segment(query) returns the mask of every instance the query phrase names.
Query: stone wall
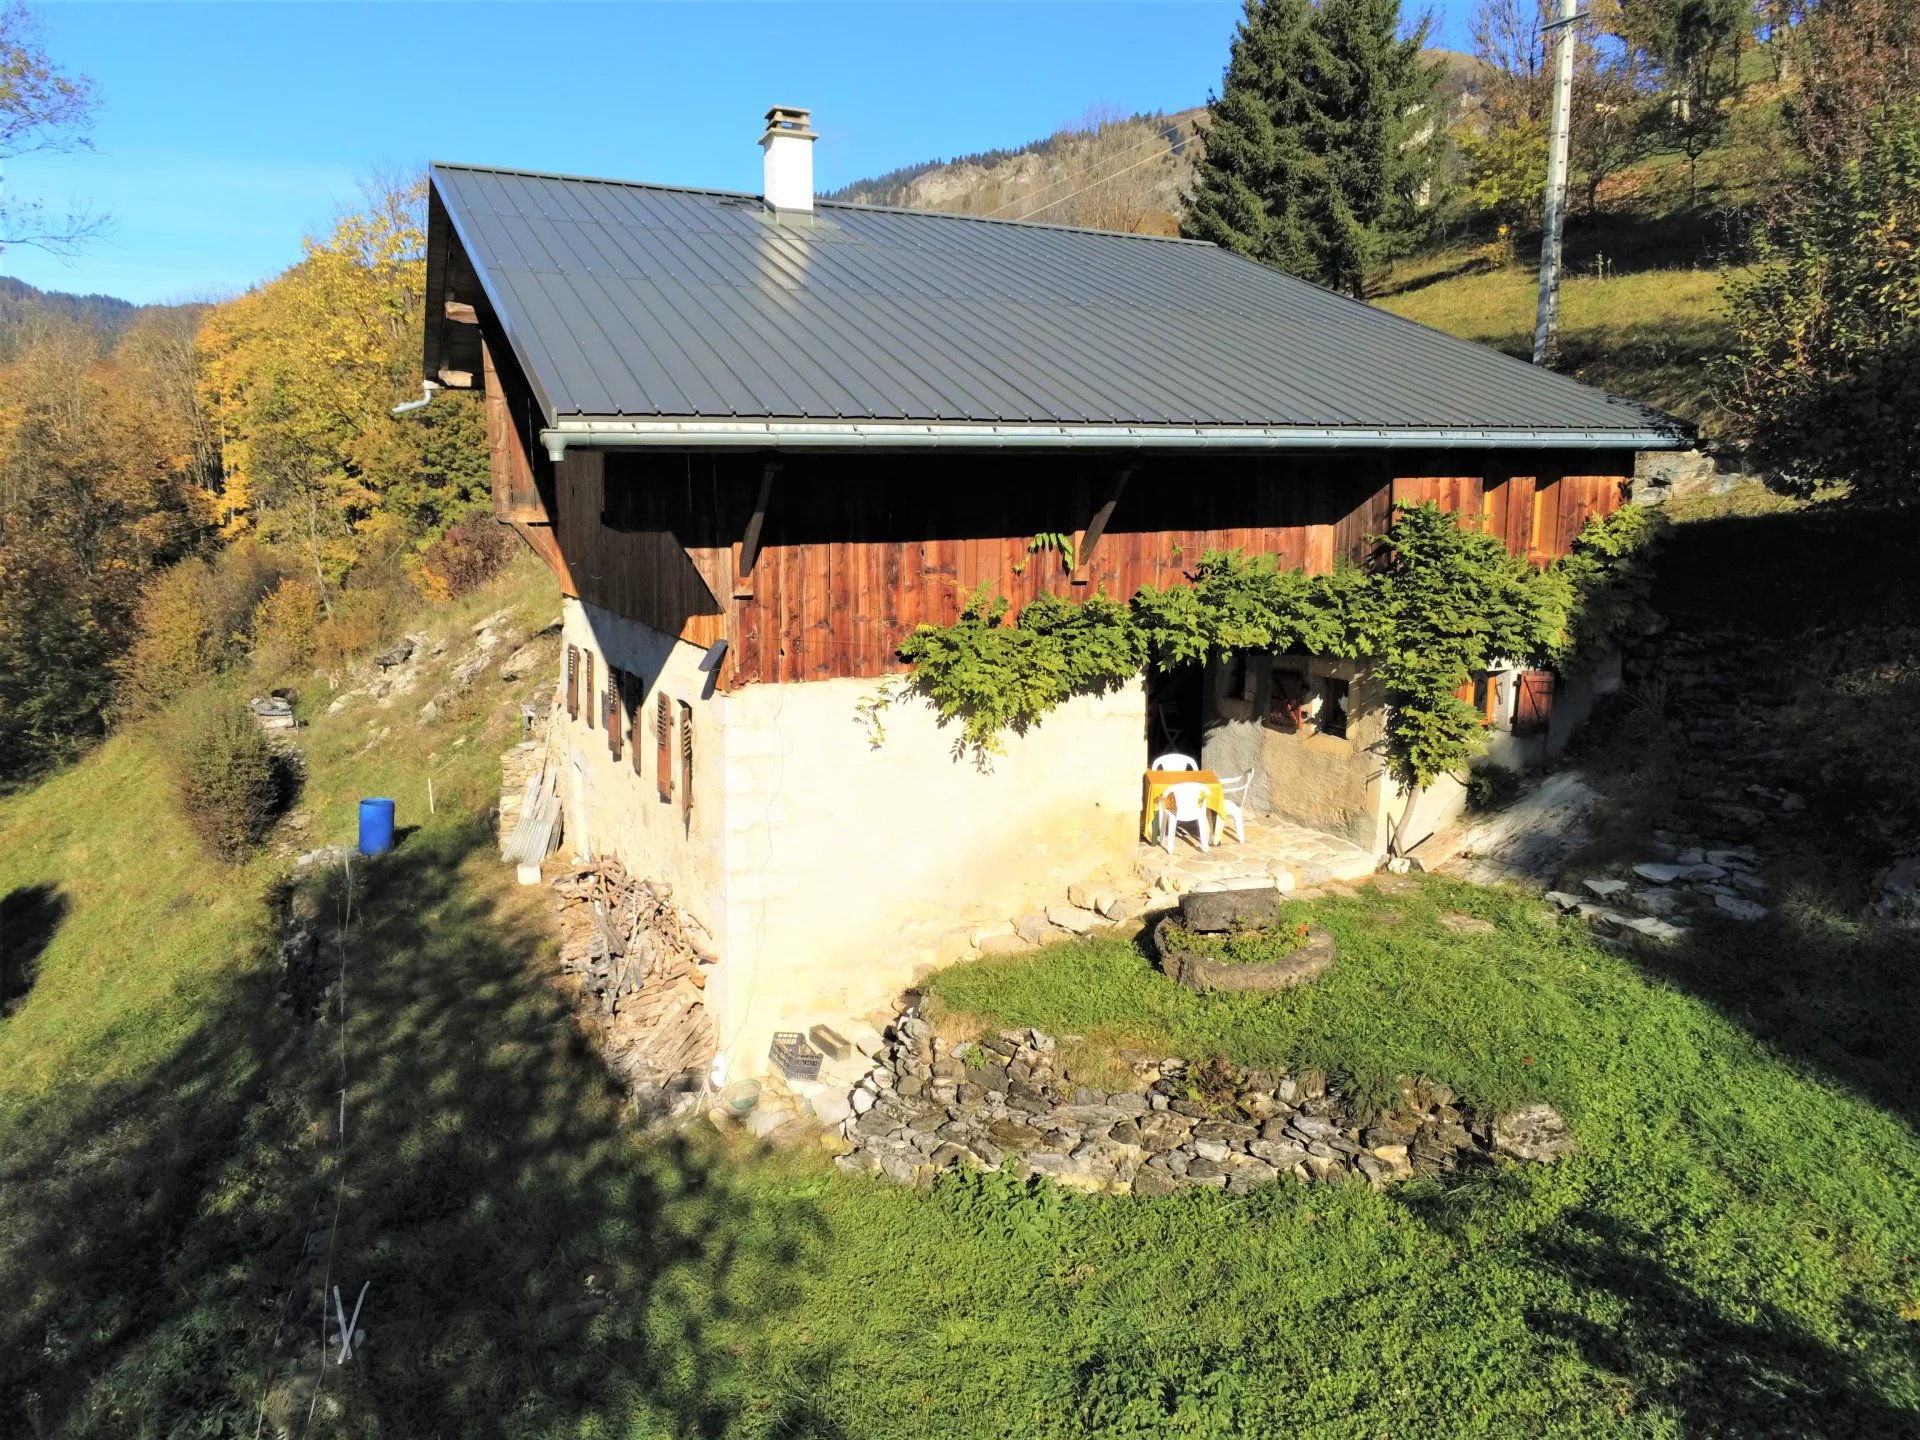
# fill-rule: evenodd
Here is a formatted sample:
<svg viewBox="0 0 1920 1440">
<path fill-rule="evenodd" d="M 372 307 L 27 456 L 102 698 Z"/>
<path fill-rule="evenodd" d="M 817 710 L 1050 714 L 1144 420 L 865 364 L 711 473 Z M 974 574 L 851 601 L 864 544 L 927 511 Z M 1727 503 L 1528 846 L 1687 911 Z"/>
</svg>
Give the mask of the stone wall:
<svg viewBox="0 0 1920 1440">
<path fill-rule="evenodd" d="M 919 1015 L 901 1015 L 872 1055 L 870 1072 L 852 1089 L 839 1127 L 853 1147 L 835 1162 L 848 1172 L 880 1174 L 902 1183 L 925 1183 L 940 1171 L 962 1165 L 1047 1177 L 1076 1188 L 1156 1195 L 1193 1185 L 1241 1192 L 1284 1179 L 1323 1183 L 1359 1178 L 1379 1189 L 1417 1174 L 1437 1175 L 1503 1155 L 1550 1161 L 1573 1150 L 1573 1139 L 1557 1113 L 1540 1104 L 1501 1118 L 1463 1106 L 1445 1085 L 1406 1078 L 1392 1110 L 1366 1111 L 1322 1075 L 1118 1052 L 1129 1078 L 1115 1086 L 1105 1059 L 1076 1059 L 1075 1037 L 1056 1037 L 1037 1031 L 1003 1031 L 975 1042 L 947 1043 Z"/>
</svg>

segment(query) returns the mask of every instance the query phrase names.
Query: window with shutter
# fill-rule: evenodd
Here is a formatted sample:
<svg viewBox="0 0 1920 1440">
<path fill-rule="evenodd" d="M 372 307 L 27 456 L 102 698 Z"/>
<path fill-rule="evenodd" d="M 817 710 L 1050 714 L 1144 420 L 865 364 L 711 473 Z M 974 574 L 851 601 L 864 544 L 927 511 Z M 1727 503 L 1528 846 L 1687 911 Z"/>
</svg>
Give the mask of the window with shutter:
<svg viewBox="0 0 1920 1440">
<path fill-rule="evenodd" d="M 644 774 L 643 756 L 644 750 L 642 729 L 643 725 L 643 699 L 644 685 L 640 675 L 628 673 L 624 678 L 628 692 L 627 707 L 629 731 L 628 739 L 632 768 L 637 777 Z"/>
<path fill-rule="evenodd" d="M 1551 671 L 1524 671 L 1518 675 L 1518 689 L 1512 731 L 1516 734 L 1545 733 L 1549 724 L 1554 688 L 1554 677 Z"/>
<path fill-rule="evenodd" d="M 683 819 L 689 819 L 693 800 L 693 754 L 692 710 L 689 703 L 682 701 L 679 705 L 680 729 L 680 809 Z"/>
<path fill-rule="evenodd" d="M 657 699 L 655 722 L 656 738 L 656 774 L 658 795 L 662 801 L 671 800 L 673 791 L 672 701 L 662 692 Z"/>
<path fill-rule="evenodd" d="M 607 684 L 604 697 L 602 721 L 611 758 L 617 761 L 621 758 L 622 730 L 621 700 L 626 680 L 625 673 L 616 667 L 609 666 Z"/>
<path fill-rule="evenodd" d="M 591 651 L 582 651 L 582 706 L 588 718 L 589 726 L 593 721 L 595 700 L 594 667 L 594 658 Z"/>
<path fill-rule="evenodd" d="M 579 678 L 579 649 L 571 644 L 566 647 L 564 669 L 565 695 L 566 708 L 571 719 L 577 719 L 579 712 L 578 682 Z"/>
</svg>

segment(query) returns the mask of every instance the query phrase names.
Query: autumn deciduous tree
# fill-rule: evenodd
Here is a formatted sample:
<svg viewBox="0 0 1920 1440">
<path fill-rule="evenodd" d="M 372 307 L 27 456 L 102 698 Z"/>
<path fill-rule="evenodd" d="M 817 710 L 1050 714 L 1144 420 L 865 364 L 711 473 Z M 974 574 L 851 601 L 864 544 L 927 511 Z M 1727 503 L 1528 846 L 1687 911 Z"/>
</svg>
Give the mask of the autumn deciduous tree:
<svg viewBox="0 0 1920 1440">
<path fill-rule="evenodd" d="M 116 678 L 110 664 L 136 629 L 141 589 L 155 571 L 194 551 L 208 535 L 197 489 L 202 463 L 190 398 L 156 374 L 170 320 L 145 321 L 104 356 L 95 337 L 78 326 L 51 327 L 0 372 L 0 779 L 58 759 L 99 733 Z"/>
<path fill-rule="evenodd" d="M 92 80 L 64 72 L 41 46 L 38 21 L 21 3 L 0 6 L 0 162 L 33 153 L 63 153 L 92 147 L 86 133 L 91 127 L 97 102 Z M 7 190 L 0 190 L 0 251 L 9 245 L 27 245 L 61 254 L 69 253 L 101 230 L 104 218 L 83 210 L 60 213 L 49 212 L 41 201 L 13 197 Z"/>
<path fill-rule="evenodd" d="M 366 210 L 343 217 L 327 240 L 308 240 L 303 260 L 280 276 L 209 312 L 199 338 L 204 374 L 198 392 L 219 434 L 224 464 L 211 502 L 224 534 L 255 532 L 267 543 L 297 548 L 326 606 L 370 540 L 429 539 L 445 526 L 482 507 L 488 484 L 483 422 L 474 396 L 443 394 L 427 410 L 400 419 L 389 409 L 415 390 L 419 318 L 424 296 L 422 183 L 379 190 Z"/>
</svg>

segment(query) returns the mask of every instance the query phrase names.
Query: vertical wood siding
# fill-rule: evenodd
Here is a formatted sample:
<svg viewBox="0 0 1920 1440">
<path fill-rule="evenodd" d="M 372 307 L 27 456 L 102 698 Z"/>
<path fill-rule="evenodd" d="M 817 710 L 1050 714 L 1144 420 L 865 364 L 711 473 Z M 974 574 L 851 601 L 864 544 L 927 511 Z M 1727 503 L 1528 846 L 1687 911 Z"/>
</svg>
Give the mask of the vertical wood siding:
<svg viewBox="0 0 1920 1440">
<path fill-rule="evenodd" d="M 749 577 L 737 578 L 738 552 L 766 470 L 761 456 L 573 452 L 554 472 L 553 540 L 579 598 L 702 646 L 728 641 L 720 685 L 877 676 L 901 670 L 897 649 L 919 623 L 950 624 L 977 588 L 1008 598 L 1015 611 L 1040 593 L 1127 598 L 1142 586 L 1180 584 L 1206 551 L 1234 549 L 1275 554 L 1283 565 L 1325 572 L 1341 560 L 1364 561 L 1396 505 L 1432 501 L 1499 536 L 1512 552 L 1543 560 L 1563 553 L 1587 517 L 1616 509 L 1625 491 L 1625 474 L 1595 474 L 1591 458 L 1560 455 L 1388 454 L 1149 461 L 1132 472 L 1077 584 L 1058 550 L 1028 548 L 1038 533 L 1082 534 L 1126 457 L 918 456 L 788 456 L 771 481 L 760 550 Z"/>
</svg>

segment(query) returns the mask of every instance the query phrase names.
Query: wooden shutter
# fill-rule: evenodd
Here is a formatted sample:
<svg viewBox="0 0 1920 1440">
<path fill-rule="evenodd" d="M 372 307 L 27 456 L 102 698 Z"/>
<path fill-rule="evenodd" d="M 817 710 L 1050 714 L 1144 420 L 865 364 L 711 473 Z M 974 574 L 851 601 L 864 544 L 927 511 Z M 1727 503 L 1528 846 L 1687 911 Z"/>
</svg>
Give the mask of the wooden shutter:
<svg viewBox="0 0 1920 1440">
<path fill-rule="evenodd" d="M 656 738 L 656 773 L 658 794 L 662 801 L 671 801 L 673 790 L 672 702 L 663 692 L 657 698 L 655 722 Z"/>
<path fill-rule="evenodd" d="M 638 674 L 628 674 L 624 677 L 628 691 L 627 708 L 629 728 L 628 738 L 632 768 L 637 777 L 644 774 L 643 758 L 644 750 L 642 733 L 643 725 L 643 682 Z"/>
<path fill-rule="evenodd" d="M 602 718 L 610 755 L 615 762 L 621 758 L 623 729 L 621 708 L 622 694 L 626 685 L 625 671 L 609 666 Z"/>
<path fill-rule="evenodd" d="M 1543 733 L 1547 730 L 1551 711 L 1554 687 L 1554 674 L 1549 671 L 1524 671 L 1519 674 L 1517 700 L 1512 730 L 1516 734 Z"/>
<path fill-rule="evenodd" d="M 592 651 L 582 650 L 582 705 L 588 717 L 589 726 L 592 724 L 595 704 L 594 659 Z"/>
<path fill-rule="evenodd" d="M 692 710 L 689 703 L 682 701 L 679 705 L 680 729 L 680 809 L 683 819 L 689 819 L 693 798 L 693 747 Z"/>
<path fill-rule="evenodd" d="M 579 669 L 579 649 L 570 643 L 566 648 L 565 657 L 565 692 L 566 708 L 571 719 L 577 719 L 579 712 L 579 695 L 578 691 Z"/>
</svg>

